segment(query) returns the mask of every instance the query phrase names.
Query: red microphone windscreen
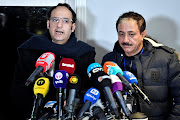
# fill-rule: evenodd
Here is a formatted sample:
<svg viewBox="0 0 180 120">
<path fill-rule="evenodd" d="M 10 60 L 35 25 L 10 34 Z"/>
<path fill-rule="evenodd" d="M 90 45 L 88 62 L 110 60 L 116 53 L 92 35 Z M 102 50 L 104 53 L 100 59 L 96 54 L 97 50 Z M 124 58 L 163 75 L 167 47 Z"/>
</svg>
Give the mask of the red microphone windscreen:
<svg viewBox="0 0 180 120">
<path fill-rule="evenodd" d="M 62 58 L 62 60 L 60 62 L 59 66 L 59 70 L 64 70 L 71 75 L 74 73 L 75 69 L 75 61 L 73 59 L 69 58 Z"/>
<path fill-rule="evenodd" d="M 43 73 L 49 69 L 50 69 L 50 68 L 52 64 L 55 59 L 55 57 L 54 53 L 50 52 L 45 52 L 47 53 L 42 54 L 37 60 L 35 65 L 37 69 L 38 66 L 42 66 L 44 68 Z"/>
</svg>

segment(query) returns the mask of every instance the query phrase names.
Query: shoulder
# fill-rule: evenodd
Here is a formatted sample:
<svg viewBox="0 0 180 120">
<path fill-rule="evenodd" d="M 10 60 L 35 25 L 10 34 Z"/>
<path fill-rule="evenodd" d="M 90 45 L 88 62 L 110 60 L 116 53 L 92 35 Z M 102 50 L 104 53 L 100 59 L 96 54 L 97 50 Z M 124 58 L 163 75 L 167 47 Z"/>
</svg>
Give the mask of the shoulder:
<svg viewBox="0 0 180 120">
<path fill-rule="evenodd" d="M 49 44 L 49 40 L 47 40 L 47 38 L 43 35 L 35 35 L 33 36 L 18 47 L 18 50 L 23 49 L 34 50 L 38 50 L 42 49 L 47 48 L 47 47 Z"/>
<path fill-rule="evenodd" d="M 170 54 L 172 54 L 176 51 L 174 49 L 169 47 L 157 42 L 157 41 L 154 40 L 150 38 L 145 37 L 145 39 L 144 37 L 145 42 L 149 44 L 149 46 L 153 46 L 151 47 L 155 49 L 158 51 L 166 52 Z"/>
<path fill-rule="evenodd" d="M 116 52 L 111 51 L 113 52 L 110 52 L 104 55 L 103 59 L 113 58 L 116 54 L 114 53 Z"/>
<path fill-rule="evenodd" d="M 82 41 L 78 40 L 76 44 L 76 48 L 80 55 L 85 55 L 83 54 L 89 55 L 85 53 L 90 53 L 88 52 L 96 54 L 95 53 L 95 48 L 92 46 Z"/>
<path fill-rule="evenodd" d="M 103 56 L 102 63 L 101 62 L 102 66 L 106 61 L 115 61 L 116 57 L 116 54 L 113 50 L 112 52 L 110 52 L 106 54 Z"/>
<path fill-rule="evenodd" d="M 78 45 L 87 49 L 87 48 L 93 51 L 96 49 L 90 45 L 89 44 L 84 42 L 80 40 L 78 40 L 77 43 Z"/>
<path fill-rule="evenodd" d="M 155 47 L 156 50 L 159 55 L 159 57 L 162 56 L 167 57 L 164 59 L 175 57 L 173 56 L 177 56 L 176 52 L 177 54 L 176 50 L 167 46 L 162 46 L 158 47 Z"/>
<path fill-rule="evenodd" d="M 169 60 L 167 61 L 174 59 L 178 60 L 179 56 L 175 49 L 169 47 L 159 43 L 150 38 L 145 38 L 146 42 L 148 42 L 149 46 L 153 46 L 152 47 L 153 52 L 155 55 L 156 56 L 160 59 Z"/>
</svg>

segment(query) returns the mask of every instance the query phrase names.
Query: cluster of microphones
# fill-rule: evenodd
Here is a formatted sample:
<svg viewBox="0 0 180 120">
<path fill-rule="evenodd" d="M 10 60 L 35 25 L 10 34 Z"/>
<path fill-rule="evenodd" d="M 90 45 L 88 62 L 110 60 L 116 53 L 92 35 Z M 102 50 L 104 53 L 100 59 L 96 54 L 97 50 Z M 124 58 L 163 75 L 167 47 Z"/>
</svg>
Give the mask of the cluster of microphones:
<svg viewBox="0 0 180 120">
<path fill-rule="evenodd" d="M 133 97 L 133 95 L 136 95 L 143 99 L 146 103 L 150 105 L 151 103 L 147 96 L 145 95 L 137 85 L 138 82 L 136 77 L 132 73 L 128 71 L 122 71 L 120 67 L 116 63 L 112 61 L 106 61 L 102 67 L 99 63 L 93 63 L 88 66 L 87 71 L 89 78 L 93 85 L 84 95 L 83 103 L 81 106 L 76 98 L 76 93 L 79 92 L 81 85 L 81 78 L 76 74 L 74 74 L 75 68 L 75 61 L 70 58 L 62 58 L 59 64 L 59 70 L 54 71 L 55 59 L 55 55 L 50 52 L 46 52 L 40 56 L 37 60 L 35 64 L 36 68 L 27 80 L 25 84 L 27 86 L 34 84 L 33 90 L 35 97 L 31 115 L 28 120 L 45 120 L 55 118 L 58 120 L 89 120 L 87 119 L 96 120 L 125 119 L 130 120 L 138 118 L 142 120 L 146 120 L 148 119 L 146 115 L 138 112 L 134 113 L 132 109 L 133 104 L 130 107 L 127 101 L 127 96 Z M 54 101 L 49 101 L 45 104 L 43 104 L 43 100 L 47 94 L 49 90 L 50 82 L 48 76 L 53 77 L 53 84 L 57 91 L 57 99 Z M 80 108 L 77 107 L 79 104 Z"/>
</svg>

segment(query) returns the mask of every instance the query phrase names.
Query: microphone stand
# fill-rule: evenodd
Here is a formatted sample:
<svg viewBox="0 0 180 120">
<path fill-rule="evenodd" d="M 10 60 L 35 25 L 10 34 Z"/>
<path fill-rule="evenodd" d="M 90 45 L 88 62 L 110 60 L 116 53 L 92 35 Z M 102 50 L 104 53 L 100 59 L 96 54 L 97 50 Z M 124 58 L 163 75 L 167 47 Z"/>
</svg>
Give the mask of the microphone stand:
<svg viewBox="0 0 180 120">
<path fill-rule="evenodd" d="M 33 109 L 31 114 L 31 118 L 28 120 L 36 120 L 37 119 L 37 115 L 39 110 L 40 105 L 41 107 L 42 100 L 43 96 L 42 98 L 43 95 L 42 94 L 38 94 L 37 93 L 36 98 L 34 101 Z"/>
<path fill-rule="evenodd" d="M 57 120 L 61 120 L 62 112 L 62 107 L 61 109 L 62 101 L 61 103 L 62 95 L 62 89 L 61 86 L 58 90 L 58 109 L 57 113 L 58 111 L 57 116 Z"/>
</svg>

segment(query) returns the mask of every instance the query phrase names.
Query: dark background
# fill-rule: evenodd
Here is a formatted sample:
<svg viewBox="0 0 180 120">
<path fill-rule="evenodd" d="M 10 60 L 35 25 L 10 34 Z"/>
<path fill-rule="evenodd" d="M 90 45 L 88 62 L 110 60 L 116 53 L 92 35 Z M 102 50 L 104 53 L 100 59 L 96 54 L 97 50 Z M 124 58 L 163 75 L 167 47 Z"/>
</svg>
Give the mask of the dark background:
<svg viewBox="0 0 180 120">
<path fill-rule="evenodd" d="M 1 102 L 0 119 L 13 119 L 13 105 L 11 99 L 11 94 L 12 82 L 15 66 L 18 58 L 17 47 L 27 40 L 34 34 L 43 34 L 43 33 L 46 29 L 46 14 L 49 8 L 50 7 L 16 7 L 0 6 L 0 37 L 1 45 L 0 43 L 1 49 L 1 63 L 2 61 L 1 71 L 4 71 L 1 73 L 0 92 L 1 90 L 0 104 Z"/>
</svg>

